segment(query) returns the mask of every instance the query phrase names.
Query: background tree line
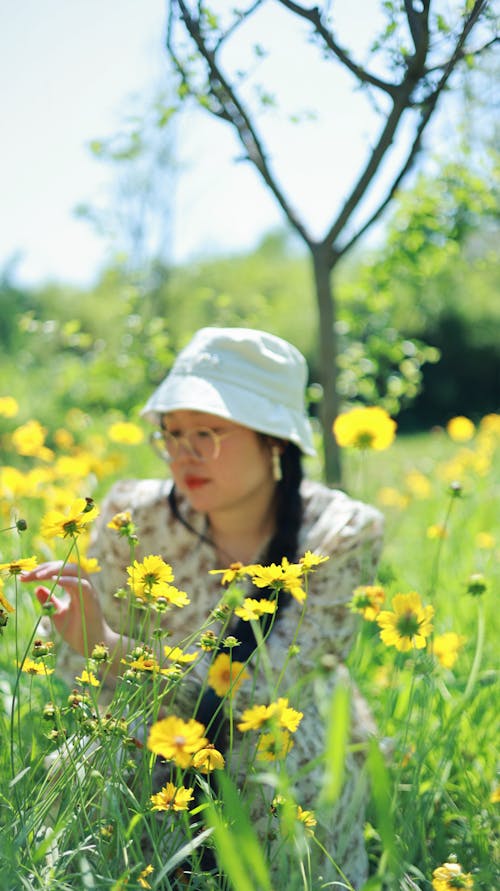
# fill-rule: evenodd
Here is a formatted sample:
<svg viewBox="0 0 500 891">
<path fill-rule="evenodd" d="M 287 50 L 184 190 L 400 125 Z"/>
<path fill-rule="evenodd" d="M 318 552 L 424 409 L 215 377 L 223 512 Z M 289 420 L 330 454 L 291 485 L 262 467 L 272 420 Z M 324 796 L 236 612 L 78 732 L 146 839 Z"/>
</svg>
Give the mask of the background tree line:
<svg viewBox="0 0 500 891">
<path fill-rule="evenodd" d="M 352 255 L 342 266 L 338 292 L 339 311 L 336 326 L 340 345 L 338 385 L 342 409 L 354 403 L 383 404 L 398 420 L 402 429 L 419 429 L 444 422 L 455 413 L 475 417 L 500 408 L 500 321 L 498 244 L 498 186 L 494 162 L 477 173 L 458 160 L 436 162 L 433 171 L 419 177 L 413 188 L 396 201 L 380 245 Z M 157 259 L 139 268 L 118 260 L 103 271 L 94 287 L 83 289 L 51 284 L 28 290 L 15 285 L 15 270 L 5 269 L 0 284 L 1 391 L 19 399 L 24 413 L 57 423 L 68 409 L 76 406 L 89 414 L 120 413 L 132 418 L 170 365 L 176 352 L 201 325 L 247 325 L 266 328 L 291 340 L 306 354 L 311 372 L 311 409 L 319 397 L 315 302 L 307 258 L 292 234 L 284 230 L 266 235 L 255 251 L 173 267 Z"/>
</svg>

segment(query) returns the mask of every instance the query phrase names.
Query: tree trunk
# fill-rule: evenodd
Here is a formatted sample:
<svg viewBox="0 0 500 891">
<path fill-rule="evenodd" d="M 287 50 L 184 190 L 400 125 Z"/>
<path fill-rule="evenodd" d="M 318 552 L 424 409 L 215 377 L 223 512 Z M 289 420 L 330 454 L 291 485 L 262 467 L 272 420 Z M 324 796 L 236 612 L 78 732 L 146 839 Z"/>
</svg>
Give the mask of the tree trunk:
<svg viewBox="0 0 500 891">
<path fill-rule="evenodd" d="M 332 424 L 338 413 L 338 396 L 336 390 L 336 366 L 337 356 L 335 322 L 335 303 L 331 280 L 332 258 L 331 248 L 323 244 L 310 246 L 312 256 L 318 311 L 318 331 L 320 382 L 324 392 L 320 407 L 320 415 L 323 433 L 324 471 L 326 482 L 330 484 L 341 484 L 341 470 L 340 451 L 332 432 Z"/>
</svg>

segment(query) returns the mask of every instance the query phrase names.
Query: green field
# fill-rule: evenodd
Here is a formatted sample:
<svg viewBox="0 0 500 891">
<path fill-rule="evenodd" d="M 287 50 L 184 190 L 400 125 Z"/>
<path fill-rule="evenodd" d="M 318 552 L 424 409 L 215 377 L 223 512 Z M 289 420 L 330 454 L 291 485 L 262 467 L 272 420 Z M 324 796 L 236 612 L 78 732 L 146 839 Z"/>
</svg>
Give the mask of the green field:
<svg viewBox="0 0 500 891">
<path fill-rule="evenodd" d="M 151 811 L 152 753 L 133 744 L 128 728 L 136 720 L 154 722 L 162 694 L 158 676 L 138 671 L 133 681 L 120 687 L 107 711 L 99 708 L 99 688 L 80 678 L 73 696 L 57 676 L 57 641 L 52 652 L 32 654 L 41 608 L 13 571 L 16 561 L 34 556 L 39 561 L 67 557 L 73 539 L 42 540 L 39 523 L 50 508 L 62 509 L 77 496 L 100 498 L 117 477 L 162 475 L 163 470 L 145 442 L 134 444 L 112 441 L 123 437 L 73 411 L 58 430 L 16 432 L 15 419 L 8 420 L 2 442 L 4 461 L 0 474 L 2 634 L 0 652 L 0 886 L 3 890 L 183 888 L 245 891 L 350 887 L 339 870 L 334 886 L 321 883 L 308 870 L 308 851 L 315 848 L 314 814 L 308 823 L 286 808 L 274 824 L 282 840 L 283 863 L 270 861 L 246 816 L 246 801 L 226 782 L 214 792 L 201 772 L 195 778 L 196 798 L 188 808 L 170 809 L 160 822 Z M 422 648 L 403 652 L 381 641 L 379 623 L 359 617 L 359 633 L 349 660 L 350 671 L 371 704 L 378 730 L 366 756 L 371 792 L 365 835 L 373 873 L 363 890 L 474 888 L 489 891 L 500 886 L 498 832 L 500 789 L 498 773 L 498 643 L 500 621 L 496 601 L 500 578 L 500 415 L 482 419 L 470 441 L 456 442 L 443 429 L 398 439 L 386 451 L 344 451 L 345 485 L 350 494 L 377 505 L 386 516 L 385 546 L 376 583 L 386 592 L 383 609 L 390 610 L 395 595 L 418 592 L 423 606 L 433 606 L 433 630 Z M 339 728 L 325 753 L 325 785 L 330 764 L 343 763 L 342 701 L 330 704 Z M 201 838 L 216 848 L 220 871 L 196 858 Z M 318 789 L 318 809 L 332 805 L 340 789 Z M 432 872 L 455 858 L 461 866 L 442 880 Z M 182 879 L 177 868 L 190 857 L 196 875 Z M 33 673 L 17 669 L 28 657 L 35 659 Z M 55 767 L 47 771 L 47 754 L 59 752 Z M 286 760 L 268 767 L 286 775 Z M 310 461 L 309 475 L 320 476 L 319 464 Z M 185 668 L 167 682 L 178 686 Z M 21 519 L 28 523 L 25 531 L 14 525 Z M 182 786 L 183 772 L 177 773 L 177 788 Z M 83 535 L 76 543 L 84 551 Z"/>
</svg>

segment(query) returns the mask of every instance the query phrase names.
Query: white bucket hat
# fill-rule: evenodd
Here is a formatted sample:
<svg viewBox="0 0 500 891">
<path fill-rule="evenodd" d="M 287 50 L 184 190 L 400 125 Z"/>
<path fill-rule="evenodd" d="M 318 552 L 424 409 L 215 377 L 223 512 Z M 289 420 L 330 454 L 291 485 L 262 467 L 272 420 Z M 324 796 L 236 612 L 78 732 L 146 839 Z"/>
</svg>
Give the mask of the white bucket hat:
<svg viewBox="0 0 500 891">
<path fill-rule="evenodd" d="M 149 399 L 141 414 L 154 423 L 158 423 L 162 414 L 177 410 L 197 410 L 228 419 L 259 432 L 293 442 L 306 454 L 315 455 L 311 427 L 305 407 L 304 395 L 307 378 L 307 364 L 301 353 L 287 341 L 266 332 L 244 328 L 223 328 L 207 327 L 198 331 L 190 342 L 179 354 L 170 372 Z"/>
</svg>

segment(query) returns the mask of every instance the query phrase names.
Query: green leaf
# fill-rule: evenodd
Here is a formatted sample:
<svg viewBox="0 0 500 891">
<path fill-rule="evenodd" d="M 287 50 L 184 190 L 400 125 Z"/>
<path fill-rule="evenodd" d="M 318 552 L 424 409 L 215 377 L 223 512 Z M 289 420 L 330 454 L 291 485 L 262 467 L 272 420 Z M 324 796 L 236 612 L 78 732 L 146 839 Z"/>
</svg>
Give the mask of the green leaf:
<svg viewBox="0 0 500 891">
<path fill-rule="evenodd" d="M 339 797 L 342 789 L 344 778 L 346 749 L 348 740 L 350 721 L 350 691 L 348 683 L 339 679 L 335 687 L 331 703 L 326 732 L 325 755 L 323 783 L 319 799 L 320 806 L 325 804 L 332 805 Z"/>
<path fill-rule="evenodd" d="M 234 783 L 227 776 L 221 775 L 220 780 L 224 812 L 231 815 L 231 825 L 229 826 L 220 810 L 211 802 L 209 806 L 206 819 L 214 831 L 214 839 L 220 862 L 236 891 L 272 891 L 268 867 L 260 844 L 247 812 L 243 806 Z"/>
<path fill-rule="evenodd" d="M 398 872 L 399 859 L 395 841 L 396 836 L 391 801 L 391 787 L 388 772 L 381 752 L 377 743 L 374 738 L 370 744 L 369 753 L 367 761 L 368 769 L 371 782 L 372 795 L 377 817 L 376 827 L 381 838 L 390 868 L 394 873 Z"/>
</svg>

